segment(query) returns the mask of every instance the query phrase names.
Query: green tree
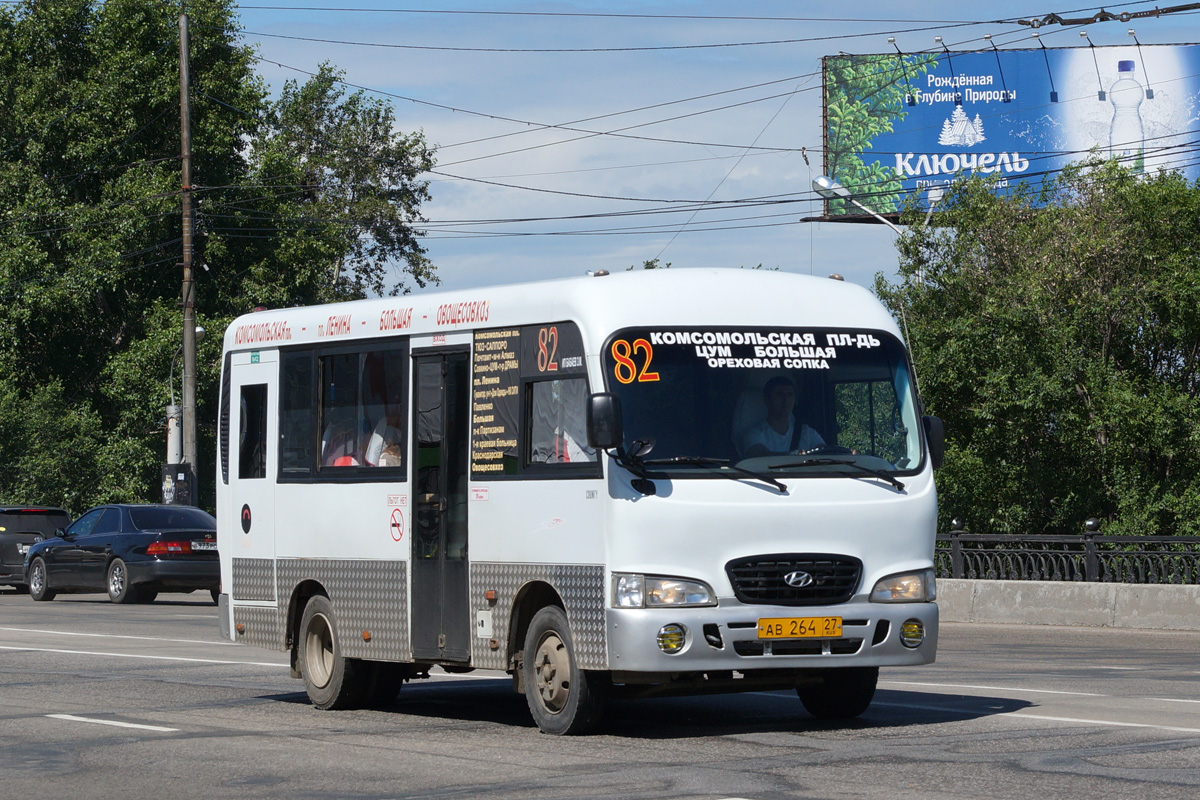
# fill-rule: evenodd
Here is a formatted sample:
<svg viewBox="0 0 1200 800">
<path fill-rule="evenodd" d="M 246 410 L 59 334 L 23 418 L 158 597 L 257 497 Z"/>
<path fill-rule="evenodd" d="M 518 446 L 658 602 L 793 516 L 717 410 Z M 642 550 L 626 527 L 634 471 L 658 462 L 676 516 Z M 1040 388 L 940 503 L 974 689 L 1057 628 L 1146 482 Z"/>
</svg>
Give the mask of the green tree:
<svg viewBox="0 0 1200 800">
<path fill-rule="evenodd" d="M 944 417 L 947 432 L 947 457 L 938 481 L 943 525 L 958 515 L 979 531 L 1015 533 L 1078 533 L 1086 517 L 1101 517 L 1109 534 L 1200 534 L 1200 228 L 1200 188 L 1172 172 L 1140 177 L 1108 161 L 1069 168 L 1034 196 L 1031 189 L 1000 197 L 980 178 L 958 183 L 934 214 L 934 228 L 915 224 L 899 242 L 902 280 L 894 284 L 877 275 L 876 292 L 907 324 L 921 389 L 930 412 Z"/>
<path fill-rule="evenodd" d="M 0 501 L 62 503 L 75 512 L 98 501 L 157 499 L 159 465 L 165 457 L 164 408 L 170 398 L 169 374 L 179 378 L 181 225 L 178 0 L 35 0 L 0 8 L 0 388 Z M 327 66 L 305 84 L 289 83 L 273 103 L 255 70 L 252 50 L 240 42 L 233 0 L 193 0 L 187 4 L 191 25 L 190 60 L 198 322 L 210 333 L 198 343 L 197 406 L 200 484 L 211 506 L 220 338 L 229 320 L 261 303 L 274 306 L 357 298 L 437 281 L 418 238 L 420 203 L 429 196 L 419 173 L 432 167 L 432 154 L 420 134 L 397 134 L 390 106 L 342 90 L 337 71 Z"/>
<path fill-rule="evenodd" d="M 827 174 L 858 196 L 863 203 L 879 213 L 895 212 L 899 208 L 903 187 L 894 169 L 873 161 L 868 165 L 861 156 L 876 136 L 894 131 L 893 123 L 906 118 L 906 97 L 920 97 L 914 81 L 938 64 L 934 55 L 852 55 L 833 56 L 825 58 L 825 82 L 827 122 L 825 147 Z M 830 214 L 857 213 L 843 199 L 828 200 Z"/>
</svg>

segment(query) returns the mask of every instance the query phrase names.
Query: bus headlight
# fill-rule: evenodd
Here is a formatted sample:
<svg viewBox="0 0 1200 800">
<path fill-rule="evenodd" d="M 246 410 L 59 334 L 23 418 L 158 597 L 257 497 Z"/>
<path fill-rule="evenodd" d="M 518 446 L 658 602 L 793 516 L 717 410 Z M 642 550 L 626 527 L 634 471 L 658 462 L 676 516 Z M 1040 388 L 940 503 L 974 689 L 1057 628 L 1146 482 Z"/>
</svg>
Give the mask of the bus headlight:
<svg viewBox="0 0 1200 800">
<path fill-rule="evenodd" d="M 930 602 L 936 599 L 935 574 L 932 568 L 918 571 L 887 576 L 876 583 L 870 595 L 870 602 L 893 603 Z"/>
<path fill-rule="evenodd" d="M 613 607 L 621 608 L 672 607 L 670 608 L 712 606 L 717 605 L 714 591 L 703 582 L 677 578 L 618 573 L 613 575 Z"/>
</svg>

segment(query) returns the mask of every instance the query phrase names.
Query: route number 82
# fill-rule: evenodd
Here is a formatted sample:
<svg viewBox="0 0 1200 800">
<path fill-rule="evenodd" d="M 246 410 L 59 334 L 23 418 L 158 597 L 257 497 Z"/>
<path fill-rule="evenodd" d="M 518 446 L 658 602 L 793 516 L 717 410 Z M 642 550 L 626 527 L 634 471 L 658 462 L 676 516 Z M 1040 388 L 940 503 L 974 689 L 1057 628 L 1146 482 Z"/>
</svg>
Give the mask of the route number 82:
<svg viewBox="0 0 1200 800">
<path fill-rule="evenodd" d="M 650 371 L 650 367 L 653 357 L 653 349 L 651 344 L 643 338 L 637 338 L 631 345 L 628 340 L 618 339 L 613 341 L 611 347 L 611 353 L 615 363 L 613 367 L 615 377 L 621 384 L 629 384 L 635 382 L 652 382 L 659 381 L 659 374 L 655 371 Z M 635 359 L 642 361 L 640 369 Z"/>
</svg>

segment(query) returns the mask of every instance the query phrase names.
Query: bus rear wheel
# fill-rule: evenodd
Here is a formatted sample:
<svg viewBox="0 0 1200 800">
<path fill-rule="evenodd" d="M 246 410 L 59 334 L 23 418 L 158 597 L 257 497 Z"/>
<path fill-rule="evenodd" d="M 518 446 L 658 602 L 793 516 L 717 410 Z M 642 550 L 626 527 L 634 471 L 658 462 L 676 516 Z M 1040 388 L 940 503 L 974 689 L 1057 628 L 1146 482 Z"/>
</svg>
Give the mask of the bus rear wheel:
<svg viewBox="0 0 1200 800">
<path fill-rule="evenodd" d="M 838 720 L 856 718 L 869 707 L 875 693 L 879 672 L 878 667 L 855 667 L 824 670 L 823 681 L 817 684 L 798 687 L 796 691 L 806 710 L 815 717 L 822 720 Z"/>
<path fill-rule="evenodd" d="M 557 735 L 581 734 L 591 730 L 600 722 L 604 712 L 607 683 L 605 673 L 584 671 L 579 668 L 577 652 L 565 613 L 561 608 L 550 606 L 542 609 L 533 617 L 526 635 L 522 666 L 524 690 L 532 716 L 541 731 Z"/>
<path fill-rule="evenodd" d="M 298 653 L 297 661 L 304 680 L 307 693 L 313 705 L 322 710 L 353 708 L 359 704 L 363 697 L 364 688 L 361 675 L 362 667 L 356 661 L 343 657 L 332 605 L 327 597 L 316 595 L 309 600 L 302 615 L 297 643 Z"/>
</svg>

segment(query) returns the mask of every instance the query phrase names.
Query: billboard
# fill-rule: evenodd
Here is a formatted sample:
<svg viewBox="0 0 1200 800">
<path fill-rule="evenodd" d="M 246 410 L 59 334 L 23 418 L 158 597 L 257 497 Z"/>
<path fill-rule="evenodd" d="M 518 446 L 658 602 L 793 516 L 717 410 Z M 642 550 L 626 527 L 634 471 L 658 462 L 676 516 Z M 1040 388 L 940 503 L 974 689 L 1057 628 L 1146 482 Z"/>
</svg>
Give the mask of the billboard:
<svg viewBox="0 0 1200 800">
<path fill-rule="evenodd" d="M 1200 46 L 1196 45 L 1130 46 L 967 51 L 934 53 L 826 56 L 823 60 L 825 97 L 824 171 L 867 207 L 881 214 L 895 213 L 909 196 L 926 209 L 951 181 L 974 174 L 994 177 L 999 191 L 1010 191 L 1022 182 L 1037 185 L 1072 162 L 1086 160 L 1092 154 L 1118 158 L 1134 171 L 1178 170 L 1194 181 L 1200 174 L 1193 152 L 1200 123 Z M 860 210 L 842 200 L 826 200 L 826 217 L 861 215 Z"/>
</svg>

